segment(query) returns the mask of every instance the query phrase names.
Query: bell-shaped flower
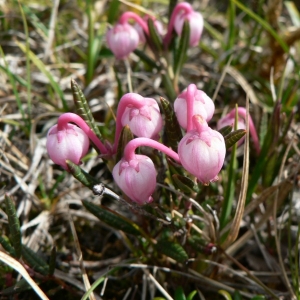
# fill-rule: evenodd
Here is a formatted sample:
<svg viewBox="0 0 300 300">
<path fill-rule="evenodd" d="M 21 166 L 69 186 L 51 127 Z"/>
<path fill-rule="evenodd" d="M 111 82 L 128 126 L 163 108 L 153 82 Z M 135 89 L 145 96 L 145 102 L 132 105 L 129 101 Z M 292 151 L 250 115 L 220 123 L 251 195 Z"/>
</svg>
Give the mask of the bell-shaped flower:
<svg viewBox="0 0 300 300">
<path fill-rule="evenodd" d="M 154 99 L 150 98 L 144 98 L 145 102 L 145 105 L 140 107 L 136 107 L 133 105 L 126 108 L 122 116 L 121 122 L 123 126 L 129 126 L 133 134 L 139 137 L 145 137 L 154 139 L 158 139 L 158 134 L 162 128 L 162 117 L 160 113 L 159 107 L 157 103 Z"/>
<path fill-rule="evenodd" d="M 187 129 L 188 101 L 194 101 L 193 110 L 193 115 L 201 115 L 207 122 L 211 119 L 213 115 L 215 110 L 215 106 L 212 100 L 206 93 L 201 90 L 196 90 L 193 99 L 188 99 L 188 94 L 186 90 L 180 94 L 176 99 L 174 103 L 174 110 L 176 114 L 179 123 L 182 128 Z"/>
<path fill-rule="evenodd" d="M 125 58 L 132 52 L 137 48 L 139 41 L 139 36 L 137 30 L 130 25 L 131 24 L 125 23 L 123 24 L 119 23 L 112 28 L 107 31 L 106 35 L 106 39 L 108 46 L 110 49 L 114 54 L 117 59 L 123 59 Z"/>
<path fill-rule="evenodd" d="M 176 33 L 180 36 L 182 32 L 183 26 L 185 21 L 188 21 L 190 28 L 190 37 L 189 44 L 191 47 L 196 46 L 198 45 L 200 40 L 203 29 L 204 23 L 203 18 L 201 14 L 192 10 L 190 11 L 184 10 L 180 10 L 177 14 L 174 21 L 174 26 Z"/>
<path fill-rule="evenodd" d="M 134 155 L 134 158 L 128 161 L 123 158 L 117 163 L 113 169 L 112 173 L 115 181 L 122 191 L 133 201 L 140 205 L 144 205 L 153 201 L 152 195 L 155 189 L 156 185 L 156 172 L 155 167 L 151 159 L 144 155 Z"/>
<path fill-rule="evenodd" d="M 87 135 L 83 131 L 83 130 L 76 126 L 68 123 L 61 129 L 58 129 L 58 125 L 54 125 L 48 132 L 47 137 L 46 147 L 49 155 L 52 161 L 57 164 L 61 166 L 66 170 L 69 170 L 65 160 L 69 160 L 78 165 L 81 163 L 81 158 L 87 154 L 89 147 L 89 139 Z"/>
<path fill-rule="evenodd" d="M 206 185 L 218 179 L 218 175 L 223 165 L 226 152 L 225 142 L 223 136 L 218 132 L 210 128 L 204 118 L 198 114 L 192 117 L 196 129 L 187 132 L 178 145 L 178 153 L 181 163 L 185 169 L 197 178 L 202 183 Z"/>
</svg>

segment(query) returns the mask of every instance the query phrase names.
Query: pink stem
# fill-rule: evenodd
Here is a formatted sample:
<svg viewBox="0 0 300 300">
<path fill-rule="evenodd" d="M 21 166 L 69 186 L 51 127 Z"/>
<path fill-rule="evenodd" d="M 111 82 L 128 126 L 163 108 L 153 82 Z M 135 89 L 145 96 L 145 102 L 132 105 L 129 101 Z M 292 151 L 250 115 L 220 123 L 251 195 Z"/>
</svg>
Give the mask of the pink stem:
<svg viewBox="0 0 300 300">
<path fill-rule="evenodd" d="M 192 6 L 188 3 L 187 2 L 183 2 L 176 5 L 172 13 L 170 21 L 168 26 L 168 30 L 166 35 L 164 39 L 164 44 L 166 48 L 169 45 L 171 38 L 174 26 L 175 19 L 180 10 L 184 10 L 187 13 L 189 13 L 193 11 L 193 10 Z"/>
<path fill-rule="evenodd" d="M 122 24 L 127 23 L 129 19 L 132 19 L 136 21 L 142 28 L 147 35 L 149 35 L 149 32 L 147 24 L 142 18 L 133 12 L 127 12 L 123 13 L 119 20 L 119 23 Z"/>
<path fill-rule="evenodd" d="M 196 130 L 199 134 L 200 133 L 208 129 L 208 125 L 205 119 L 200 115 L 194 115 L 192 118 L 193 123 L 196 128 Z"/>
<path fill-rule="evenodd" d="M 125 160 L 129 161 L 135 158 L 135 149 L 141 146 L 146 146 L 151 147 L 160 151 L 172 158 L 179 163 L 180 163 L 180 159 L 177 153 L 164 145 L 156 141 L 149 138 L 136 138 L 132 140 L 125 146 L 124 152 L 124 156 Z"/>
<path fill-rule="evenodd" d="M 134 93 L 126 93 L 120 100 L 118 106 L 116 120 L 116 127 L 115 138 L 112 152 L 115 153 L 117 150 L 118 142 L 120 137 L 121 131 L 123 127 L 121 121 L 123 114 L 125 110 L 128 106 L 132 106 L 138 109 L 148 104 L 149 102 L 145 98 L 138 94 Z M 152 101 L 150 104 L 153 105 Z"/>
<path fill-rule="evenodd" d="M 251 134 L 255 149 L 258 155 L 260 152 L 260 145 L 258 137 L 257 132 L 250 114 L 249 115 L 249 128 L 250 134 Z M 246 109 L 242 107 L 238 107 L 237 109 L 238 111 L 238 115 L 242 117 L 246 120 Z M 235 118 L 236 109 L 234 109 L 228 114 L 233 118 Z"/>
<path fill-rule="evenodd" d="M 195 84 L 190 84 L 187 88 L 186 100 L 187 104 L 187 132 L 188 132 L 193 129 L 193 120 L 194 108 L 195 94 L 197 90 L 197 88 Z"/>
<path fill-rule="evenodd" d="M 73 113 L 64 113 L 58 118 L 57 129 L 59 130 L 63 130 L 66 126 L 68 123 L 72 122 L 79 126 L 100 151 L 103 154 L 108 154 L 108 150 L 107 149 L 102 143 L 91 129 L 81 117 Z"/>
</svg>

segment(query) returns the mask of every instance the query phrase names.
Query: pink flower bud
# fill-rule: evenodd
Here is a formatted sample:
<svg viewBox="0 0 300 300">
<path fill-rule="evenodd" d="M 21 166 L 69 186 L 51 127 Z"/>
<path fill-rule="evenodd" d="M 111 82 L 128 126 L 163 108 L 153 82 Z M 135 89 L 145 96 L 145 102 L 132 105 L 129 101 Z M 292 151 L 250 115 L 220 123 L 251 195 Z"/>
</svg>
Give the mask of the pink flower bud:
<svg viewBox="0 0 300 300">
<path fill-rule="evenodd" d="M 89 146 L 89 139 L 87 135 L 83 131 L 83 130 L 76 126 L 68 123 L 59 131 L 57 125 L 53 125 L 48 132 L 46 145 L 48 153 L 52 161 L 57 164 L 61 166 L 66 170 L 69 170 L 65 160 L 69 160 L 78 165 L 82 157 L 88 152 Z"/>
<path fill-rule="evenodd" d="M 206 185 L 218 179 L 218 175 L 223 165 L 226 152 L 225 142 L 223 136 L 218 132 L 210 128 L 204 118 L 196 114 L 193 119 L 196 129 L 191 130 L 183 137 L 178 146 L 178 154 L 181 162 L 184 168 L 193 175 L 196 176 L 199 181 Z"/>
<path fill-rule="evenodd" d="M 181 35 L 183 27 L 185 21 L 189 21 L 190 31 L 190 36 L 189 45 L 193 47 L 198 45 L 203 29 L 204 22 L 201 14 L 192 10 L 188 12 L 187 10 L 180 10 L 176 16 L 174 22 L 174 26 L 175 30 L 179 36 Z"/>
<path fill-rule="evenodd" d="M 193 102 L 194 100 L 193 111 L 193 115 L 200 115 L 208 122 L 212 117 L 214 113 L 215 107 L 213 102 L 210 97 L 208 97 L 206 93 L 201 90 L 196 90 L 194 95 Z M 187 129 L 187 117 L 188 107 L 187 101 L 189 100 L 188 97 L 187 90 L 186 90 L 180 94 L 177 98 L 174 103 L 174 110 L 176 114 L 179 123 L 182 128 Z"/>
<path fill-rule="evenodd" d="M 219 130 L 224 127 L 227 126 L 232 126 L 234 130 L 235 116 L 230 115 L 226 115 L 217 122 L 217 130 Z M 246 127 L 244 119 L 240 118 L 238 118 L 237 130 L 238 129 L 246 129 Z M 246 137 L 242 137 L 238 142 L 238 146 L 240 146 L 243 142 L 245 138 Z"/>
<path fill-rule="evenodd" d="M 141 205 L 149 203 L 153 201 L 153 199 L 151 196 L 155 189 L 156 185 L 156 171 L 153 163 L 151 159 L 144 155 L 134 155 L 134 158 L 128 161 L 124 158 L 119 161 L 115 166 L 112 173 L 115 181 L 122 191 L 133 201 Z"/>
<path fill-rule="evenodd" d="M 145 137 L 154 139 L 158 139 L 158 134 L 162 128 L 162 117 L 160 113 L 159 107 L 157 103 L 154 99 L 150 98 L 141 98 L 141 101 L 145 101 L 145 105 L 140 107 L 136 107 L 133 105 L 128 106 L 125 110 L 122 116 L 121 122 L 123 126 L 129 126 L 133 134 L 139 137 Z"/>
<path fill-rule="evenodd" d="M 129 54 L 137 48 L 139 41 L 139 36 L 137 31 L 132 26 L 127 23 L 123 23 L 125 24 L 117 24 L 106 33 L 106 37 L 107 43 L 110 49 L 114 54 L 117 59 L 122 59 L 126 58 Z"/>
</svg>

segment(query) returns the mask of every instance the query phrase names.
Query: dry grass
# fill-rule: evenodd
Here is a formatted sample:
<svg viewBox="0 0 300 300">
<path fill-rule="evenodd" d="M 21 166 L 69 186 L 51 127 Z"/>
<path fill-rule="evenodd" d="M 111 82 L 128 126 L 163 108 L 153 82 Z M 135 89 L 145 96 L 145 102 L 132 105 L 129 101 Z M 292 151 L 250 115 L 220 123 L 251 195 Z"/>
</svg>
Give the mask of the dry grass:
<svg viewBox="0 0 300 300">
<path fill-rule="evenodd" d="M 1 53 L 0 64 L 0 229 L 2 238 L 10 237 L 5 196 L 9 195 L 14 202 L 20 223 L 22 242 L 49 264 L 52 247 L 56 247 L 55 272 L 51 275 L 41 275 L 24 257 L 18 260 L 49 299 L 80 299 L 95 281 L 101 281 L 90 299 L 154 299 L 183 299 L 177 287 L 182 287 L 186 296 L 193 291 L 198 291 L 194 299 L 265 299 L 255 297 L 260 294 L 269 299 L 300 299 L 298 272 L 299 216 L 299 68 L 296 64 L 289 74 L 286 65 L 287 55 L 279 44 L 284 41 L 295 49 L 294 62 L 299 62 L 300 47 L 291 7 L 269 7 L 265 15 L 266 2 L 260 0 L 258 6 L 250 5 L 251 11 L 277 31 L 279 40 L 261 23 L 245 11 L 237 10 L 232 20 L 208 1 L 198 5 L 207 23 L 200 47 L 191 50 L 179 80 L 180 91 L 193 81 L 212 98 L 214 91 L 217 111 L 211 126 L 236 103 L 244 107 L 249 97 L 249 110 L 265 144 L 261 156 L 255 156 L 250 144 L 250 155 L 248 144 L 238 151 L 232 214 L 224 228 L 219 228 L 219 219 L 223 198 L 228 182 L 229 154 L 219 182 L 189 195 L 183 194 L 165 179 L 158 186 L 156 194 L 159 203 L 142 209 L 105 195 L 97 196 L 68 173 L 51 162 L 46 151 L 46 133 L 63 111 L 76 111 L 69 81 L 73 78 L 81 87 L 104 138 L 113 141 L 114 115 L 120 92 L 127 93 L 130 80 L 134 92 L 156 98 L 169 96 L 161 83 L 161 73 L 149 70 L 134 53 L 127 63 L 115 61 L 102 40 L 113 0 L 92 2 L 94 45 L 102 51 L 89 52 L 90 37 L 88 12 L 85 1 L 69 2 L 55 0 L 51 5 L 44 1 L 0 2 Z M 82 200 L 107 207 L 126 217 L 139 226 L 143 236 L 139 237 L 125 233 L 102 222 L 84 207 Z M 82 168 L 111 190 L 121 195 L 112 180 L 110 166 L 93 151 L 84 159 Z M 0 247 L 0 291 L 13 286 L 20 280 L 18 273 L 26 277 L 6 256 L 8 251 Z M 180 262 L 161 253 L 155 246 L 160 237 L 167 235 L 185 248 L 189 258 L 187 262 Z M 163 3 L 150 2 L 144 8 L 166 19 L 168 6 Z M 35 292 L 26 286 L 19 292 L 18 299 L 35 299 Z M 186 214 L 185 204 L 192 202 L 191 216 Z M 122 1 L 117 11 L 128 9 L 127 2 Z M 273 9 L 281 16 L 269 21 Z M 188 239 L 195 236 L 199 238 L 194 246 Z M 230 19 L 237 28 L 233 32 L 230 28 Z M 141 1 L 135 1 L 139 11 Z M 13 297 L 2 294 L 1 299 Z M 234 44 L 230 49 L 230 37 Z"/>
</svg>

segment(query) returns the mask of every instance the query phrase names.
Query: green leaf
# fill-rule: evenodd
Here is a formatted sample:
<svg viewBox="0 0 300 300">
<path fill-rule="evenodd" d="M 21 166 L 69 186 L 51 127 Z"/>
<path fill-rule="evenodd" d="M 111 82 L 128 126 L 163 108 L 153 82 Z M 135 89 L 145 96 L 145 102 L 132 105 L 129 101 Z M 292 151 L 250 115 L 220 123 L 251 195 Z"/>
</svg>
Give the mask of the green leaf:
<svg viewBox="0 0 300 300">
<path fill-rule="evenodd" d="M 194 183 L 190 178 L 177 174 L 173 174 L 172 177 L 173 181 L 174 179 L 174 184 L 183 192 L 189 194 L 192 192 L 194 192 L 194 188 L 195 184 Z"/>
<path fill-rule="evenodd" d="M 289 53 L 289 48 L 287 44 L 285 42 L 279 35 L 266 20 L 263 19 L 253 11 L 244 5 L 240 2 L 236 0 L 232 0 L 233 4 L 234 3 L 242 10 L 257 22 L 268 32 L 270 33 L 282 48 L 286 53 Z"/>
<path fill-rule="evenodd" d="M 182 67 L 186 59 L 187 55 L 187 51 L 189 47 L 190 31 L 190 26 L 188 21 L 185 21 L 184 24 L 180 38 L 178 47 L 176 50 L 174 58 L 174 86 L 177 86 L 178 81 L 181 73 Z"/>
<path fill-rule="evenodd" d="M 99 181 L 83 170 L 77 165 L 72 162 L 68 160 L 67 159 L 66 163 L 68 166 L 70 173 L 79 181 L 84 185 L 90 189 L 93 190 L 94 185 L 99 184 Z"/>
<path fill-rule="evenodd" d="M 15 252 L 15 255 L 18 259 L 21 255 L 22 247 L 21 240 L 20 223 L 16 213 L 15 207 L 13 202 L 10 196 L 6 195 L 5 195 L 6 215 L 7 213 L 9 227 L 10 233 L 10 240 L 14 248 Z"/>
<path fill-rule="evenodd" d="M 46 277 L 49 273 L 49 268 L 45 260 L 44 260 L 36 253 L 35 252 L 25 245 L 23 245 L 22 250 L 22 255 L 23 259 L 27 262 L 30 267 L 41 274 L 45 275 Z"/>
<path fill-rule="evenodd" d="M 160 98 L 161 106 L 165 116 L 165 135 L 164 137 L 168 140 L 163 142 L 172 148 L 173 150 L 177 152 L 178 145 L 183 136 L 183 135 L 175 113 L 171 104 L 169 101 L 161 97 Z"/>
<path fill-rule="evenodd" d="M 54 79 L 52 75 L 47 69 L 43 62 L 31 51 L 27 51 L 27 49 L 25 45 L 21 43 L 16 40 L 15 42 L 18 46 L 30 59 L 35 65 L 48 79 L 53 89 L 57 94 L 62 102 L 63 107 L 64 111 L 69 111 L 69 108 L 66 101 L 63 93 L 59 85 Z"/>
<path fill-rule="evenodd" d="M 218 130 L 223 136 L 224 137 L 230 133 L 232 131 L 233 127 L 234 126 L 229 125 L 224 127 L 223 127 L 219 130 Z"/>
<path fill-rule="evenodd" d="M 188 255 L 180 244 L 164 239 L 160 240 L 159 240 L 155 246 L 155 247 L 158 252 L 170 257 L 179 262 L 184 263 L 188 260 Z"/>
<path fill-rule="evenodd" d="M 97 126 L 89 106 L 83 93 L 78 85 L 75 80 L 71 79 L 71 87 L 74 101 L 78 115 L 80 115 L 84 120 L 99 139 L 101 140 L 102 138 L 101 134 Z M 97 150 L 97 147 L 94 148 Z"/>
<path fill-rule="evenodd" d="M 226 300 L 232 300 L 231 296 L 227 291 L 223 290 L 219 290 L 218 293 L 222 295 Z"/>
<path fill-rule="evenodd" d="M 186 300 L 186 298 L 182 287 L 181 286 L 177 288 L 176 287 L 175 294 L 175 300 Z"/>
<path fill-rule="evenodd" d="M 8 238 L 6 237 L 0 236 L 0 243 L 2 246 L 11 256 L 16 257 L 16 253 L 15 250 L 9 242 Z"/>
<path fill-rule="evenodd" d="M 232 132 L 231 132 L 224 137 L 226 146 L 226 149 L 229 149 L 245 135 L 247 131 L 244 129 L 239 129 Z"/>
<path fill-rule="evenodd" d="M 157 66 L 157 63 L 144 52 L 146 51 L 142 51 L 138 49 L 135 49 L 133 52 L 146 64 L 150 66 L 151 68 L 155 68 L 159 70 L 160 68 L 158 64 Z"/>
<path fill-rule="evenodd" d="M 117 18 L 119 15 L 119 11 L 120 1 L 118 0 L 112 0 L 110 3 L 108 13 L 107 11 L 107 15 L 108 23 L 112 24 L 113 23 L 117 20 Z"/>
<path fill-rule="evenodd" d="M 119 162 L 123 156 L 125 146 L 127 145 L 129 141 L 133 139 L 134 137 L 131 131 L 129 126 L 127 125 L 125 126 L 124 126 L 121 132 L 120 137 L 118 143 L 116 158 L 116 162 Z"/>
<path fill-rule="evenodd" d="M 194 297 L 197 293 L 196 289 L 195 291 L 193 291 L 187 296 L 187 300 L 193 300 Z"/>
<path fill-rule="evenodd" d="M 16 282 L 16 284 L 5 289 L 1 290 L 1 295 L 5 295 L 7 296 L 16 294 L 24 291 L 31 290 L 32 288 L 24 278 L 21 278 L 20 280 Z"/>
<path fill-rule="evenodd" d="M 56 247 L 54 246 L 51 251 L 50 259 L 49 264 L 49 275 L 53 275 L 55 270 L 56 260 Z"/>
<path fill-rule="evenodd" d="M 98 206 L 90 202 L 83 200 L 83 204 L 88 211 L 89 211 L 98 218 L 98 219 L 112 227 L 116 229 L 124 231 L 126 233 L 136 235 L 136 236 L 141 234 L 139 227 L 135 224 L 126 218 L 118 214 L 103 206 Z"/>
<path fill-rule="evenodd" d="M 152 18 L 148 18 L 148 21 L 149 37 L 146 35 L 147 40 L 148 38 L 148 43 L 153 46 L 158 53 L 161 53 L 163 48 L 163 45 L 161 37 L 158 33 L 153 21 Z"/>
</svg>

